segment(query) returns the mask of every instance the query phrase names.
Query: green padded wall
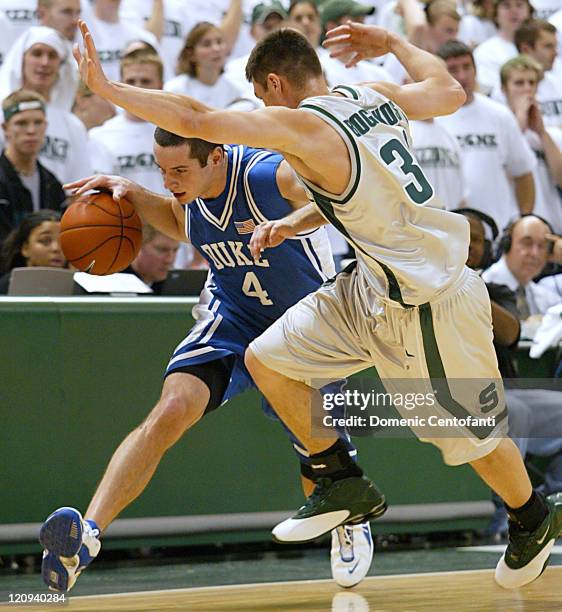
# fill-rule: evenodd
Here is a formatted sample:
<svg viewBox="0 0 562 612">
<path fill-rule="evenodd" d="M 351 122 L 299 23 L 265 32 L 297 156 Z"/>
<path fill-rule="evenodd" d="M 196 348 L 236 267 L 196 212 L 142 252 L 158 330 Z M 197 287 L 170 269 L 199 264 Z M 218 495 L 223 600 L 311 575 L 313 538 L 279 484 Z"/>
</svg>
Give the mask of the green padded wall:
<svg viewBox="0 0 562 612">
<path fill-rule="evenodd" d="M 194 322 L 191 315 L 192 300 L 147 298 L 141 299 L 46 298 L 42 300 L 0 299 L 0 407 L 1 413 L 0 442 L 2 503 L 0 507 L 0 523 L 41 521 L 55 506 L 72 505 L 84 509 L 112 453 L 124 436 L 143 419 L 159 396 L 162 375 L 170 353 Z M 250 392 L 205 418 L 167 454 L 148 489 L 122 516 L 131 517 L 285 510 L 296 508 L 302 502 L 297 461 L 281 427 L 262 414 L 257 394 Z M 359 438 L 357 442 L 365 471 L 384 489 L 391 504 L 488 499 L 488 492 L 468 467 L 450 468 L 442 464 L 438 450 L 419 441 Z"/>
</svg>

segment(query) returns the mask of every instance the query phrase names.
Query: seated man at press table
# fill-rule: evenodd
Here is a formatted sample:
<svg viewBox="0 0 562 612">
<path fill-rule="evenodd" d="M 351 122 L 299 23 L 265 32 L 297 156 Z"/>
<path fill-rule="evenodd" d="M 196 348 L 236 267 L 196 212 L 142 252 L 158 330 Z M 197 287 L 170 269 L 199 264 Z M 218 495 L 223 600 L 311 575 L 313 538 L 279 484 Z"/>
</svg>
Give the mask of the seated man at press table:
<svg viewBox="0 0 562 612">
<path fill-rule="evenodd" d="M 534 315 L 543 315 L 550 307 L 560 303 L 561 299 L 557 294 L 533 281 L 542 273 L 548 261 L 557 240 L 549 224 L 537 215 L 530 214 L 522 216 L 507 226 L 500 241 L 501 258 L 483 273 L 482 278 L 487 283 L 494 283 L 505 285 L 515 293 L 519 315 L 519 319 L 523 321 Z"/>
<path fill-rule="evenodd" d="M 562 488 L 562 392 L 537 388 L 510 388 L 510 384 L 518 375 L 514 356 L 520 333 L 520 313 L 518 312 L 516 295 L 508 286 L 491 282 L 486 282 L 491 301 L 494 342 L 498 359 L 499 368 L 506 385 L 506 399 L 509 412 L 509 434 L 525 458 L 528 454 L 549 458 L 541 488 L 546 495 Z M 456 211 L 468 218 L 470 225 L 470 244 L 467 265 L 475 270 L 485 268 L 488 263 L 485 259 L 490 250 L 485 248 L 486 241 L 483 221 L 487 223 L 489 219 L 481 219 L 486 216 L 471 209 L 460 209 Z M 508 522 L 506 510 L 500 498 L 492 493 L 492 499 L 496 508 L 487 531 L 494 540 L 500 540 L 507 535 Z M 535 230 L 541 228 L 535 221 L 543 222 L 533 217 L 527 220 L 532 221 Z M 520 264 L 525 269 L 532 267 L 530 263 Z M 524 248 L 507 246 L 508 256 L 513 248 Z M 518 277 L 524 277 L 524 271 L 518 271 Z M 542 254 L 541 249 L 530 250 Z M 486 279 L 486 270 L 482 276 Z"/>
<path fill-rule="evenodd" d="M 180 244 L 179 241 L 173 239 L 163 234 L 150 225 L 146 224 L 143 227 L 143 242 L 140 251 L 129 267 L 122 271 L 125 273 L 130 273 L 135 275 L 139 278 L 153 290 L 153 295 L 160 295 L 162 290 L 163 285 L 173 267 L 177 252 Z"/>
</svg>

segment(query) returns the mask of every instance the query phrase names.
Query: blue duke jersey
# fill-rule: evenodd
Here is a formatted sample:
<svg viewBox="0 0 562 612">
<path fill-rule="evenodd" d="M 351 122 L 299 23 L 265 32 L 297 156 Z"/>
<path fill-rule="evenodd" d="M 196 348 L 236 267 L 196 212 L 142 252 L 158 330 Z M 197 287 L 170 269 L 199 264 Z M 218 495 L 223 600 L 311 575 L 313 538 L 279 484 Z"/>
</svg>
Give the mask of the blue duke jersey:
<svg viewBox="0 0 562 612">
<path fill-rule="evenodd" d="M 323 227 L 283 242 L 278 248 L 268 249 L 255 262 L 250 254 L 249 245 L 254 227 L 261 222 L 284 217 L 292 211 L 290 204 L 282 197 L 277 186 L 276 175 L 282 156 L 273 152 L 242 146 L 224 146 L 229 160 L 225 190 L 218 198 L 211 200 L 198 199 L 184 206 L 186 235 L 194 246 L 209 263 L 211 271 L 208 282 L 194 311 L 197 323 L 183 342 L 178 345 L 168 366 L 167 374 L 184 366 L 203 363 L 232 354 L 242 357 L 248 344 L 265 330 L 289 308 L 303 297 L 315 290 L 335 273 L 329 243 Z M 244 370 L 242 362 L 237 369 Z"/>
<path fill-rule="evenodd" d="M 250 254 L 249 245 L 254 227 L 259 223 L 284 217 L 293 210 L 277 188 L 276 173 L 283 156 L 272 152 L 243 146 L 224 146 L 229 158 L 225 191 L 214 200 L 197 199 L 185 206 L 185 234 L 210 265 L 211 273 L 194 312 L 196 323 L 187 336 L 176 348 L 166 370 L 166 375 L 187 367 L 234 355 L 235 359 L 229 383 L 222 399 L 223 403 L 255 385 L 245 367 L 243 359 L 244 353 L 251 341 L 262 333 L 289 308 L 335 274 L 329 242 L 323 227 L 286 241 L 276 248 L 268 249 L 255 262 Z M 286 429 L 301 463 L 308 463 L 308 455 L 300 442 L 290 431 Z M 340 433 L 352 457 L 357 452 L 342 429 Z M 277 418 L 273 410 L 265 400 L 262 408 L 271 418 Z M 334 383 L 326 391 L 338 391 L 341 383 Z"/>
<path fill-rule="evenodd" d="M 261 332 L 301 298 L 313 291 L 334 273 L 332 258 L 324 229 L 316 230 L 285 242 L 278 248 L 266 250 L 258 260 L 252 260 L 249 245 L 254 227 L 261 222 L 284 217 L 293 210 L 280 193 L 276 181 L 276 172 L 283 158 L 279 154 L 243 146 L 227 147 L 228 165 L 226 188 L 218 198 L 211 200 L 198 199 L 186 206 L 186 234 L 194 246 L 210 264 L 213 280 L 209 290 L 237 319 Z"/>
</svg>

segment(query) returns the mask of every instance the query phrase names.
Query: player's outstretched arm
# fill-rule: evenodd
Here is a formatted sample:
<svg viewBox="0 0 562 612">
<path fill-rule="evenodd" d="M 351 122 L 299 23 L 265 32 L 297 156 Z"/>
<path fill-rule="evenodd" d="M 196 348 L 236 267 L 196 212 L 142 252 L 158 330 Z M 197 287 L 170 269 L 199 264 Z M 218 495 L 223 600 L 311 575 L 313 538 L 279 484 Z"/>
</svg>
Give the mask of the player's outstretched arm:
<svg viewBox="0 0 562 612">
<path fill-rule="evenodd" d="M 411 84 L 400 86 L 390 83 L 373 83 L 368 85 L 396 102 L 411 119 L 424 119 L 453 113 L 465 103 L 466 96 L 460 84 L 449 74 L 443 61 L 439 58 L 411 44 L 397 35 L 379 27 L 350 22 L 328 31 L 324 45 L 330 50 L 333 57 L 351 57 L 347 64 L 351 66 L 363 59 L 382 56 L 387 53 L 393 53 L 415 82 Z"/>
<path fill-rule="evenodd" d="M 148 223 L 171 238 L 181 241 L 187 241 L 183 223 L 184 213 L 177 201 L 173 198 L 154 193 L 128 179 L 119 176 L 103 175 L 93 175 L 64 185 L 64 189 L 72 191 L 75 196 L 80 196 L 91 190 L 109 191 L 116 202 L 125 197 L 132 204 L 144 223 Z"/>
<path fill-rule="evenodd" d="M 286 239 L 294 237 L 300 233 L 305 231 L 314 229 L 328 222 L 318 211 L 313 204 L 310 203 L 305 206 L 296 210 L 284 218 L 259 224 L 254 230 L 250 242 L 250 251 L 254 259 L 258 259 L 261 253 L 267 248 L 272 248 L 278 246 Z"/>
<path fill-rule="evenodd" d="M 298 146 L 303 142 L 302 134 L 309 130 L 306 125 L 307 121 L 311 123 L 310 114 L 280 107 L 262 109 L 251 112 L 216 111 L 190 97 L 165 91 L 139 88 L 108 80 L 103 72 L 91 34 L 84 22 L 80 20 L 79 25 L 84 42 L 83 53 L 75 45 L 73 53 L 79 67 L 81 77 L 91 90 L 140 118 L 159 126 L 175 134 L 189 138 L 198 138 L 211 142 L 226 144 L 245 144 L 256 147 L 271 148 L 298 155 Z"/>
</svg>

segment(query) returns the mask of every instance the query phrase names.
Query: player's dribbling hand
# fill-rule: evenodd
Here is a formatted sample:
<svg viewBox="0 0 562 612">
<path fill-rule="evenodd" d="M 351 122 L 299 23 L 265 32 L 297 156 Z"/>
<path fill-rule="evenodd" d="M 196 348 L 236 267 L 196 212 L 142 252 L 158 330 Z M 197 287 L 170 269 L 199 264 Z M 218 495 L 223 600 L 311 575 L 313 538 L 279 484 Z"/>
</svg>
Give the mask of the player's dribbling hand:
<svg viewBox="0 0 562 612">
<path fill-rule="evenodd" d="M 351 22 L 347 22 L 327 32 L 323 45 L 330 50 L 330 56 L 342 59 L 348 67 L 352 67 L 362 60 L 381 56 L 390 52 L 390 37 L 388 31 L 380 27 Z"/>
<path fill-rule="evenodd" d="M 272 248 L 281 244 L 285 239 L 293 236 L 294 232 L 289 224 L 282 220 L 275 220 L 261 223 L 255 227 L 250 242 L 250 252 L 255 261 L 259 258 L 262 252 L 267 248 Z"/>
<path fill-rule="evenodd" d="M 91 190 L 108 192 L 112 194 L 113 199 L 117 201 L 131 194 L 138 186 L 131 181 L 120 176 L 104 175 L 97 174 L 64 185 L 63 187 L 65 190 L 73 192 L 73 196 L 79 196 L 84 194 Z"/>
<path fill-rule="evenodd" d="M 78 44 L 73 45 L 73 55 L 78 65 L 81 80 L 95 93 L 103 95 L 103 88 L 108 82 L 107 78 L 104 73 L 94 44 L 92 36 L 86 24 L 83 20 L 79 20 L 78 23 L 80 32 L 82 36 L 85 48 L 81 51 Z"/>
</svg>

